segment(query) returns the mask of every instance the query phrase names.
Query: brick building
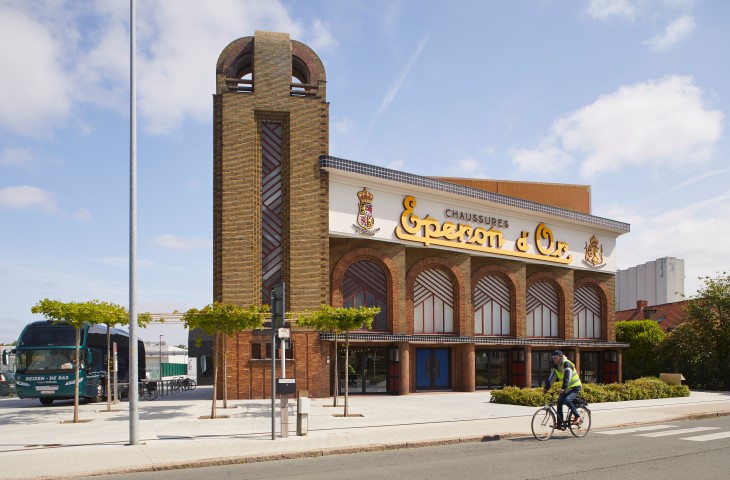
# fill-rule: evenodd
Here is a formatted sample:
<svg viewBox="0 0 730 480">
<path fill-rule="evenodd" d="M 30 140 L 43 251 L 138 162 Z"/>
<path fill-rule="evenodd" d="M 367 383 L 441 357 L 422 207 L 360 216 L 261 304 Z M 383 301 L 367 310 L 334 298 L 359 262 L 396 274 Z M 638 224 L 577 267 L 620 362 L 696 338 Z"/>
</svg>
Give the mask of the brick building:
<svg viewBox="0 0 730 480">
<path fill-rule="evenodd" d="M 432 389 L 461 391 L 540 384 L 546 378 L 550 351 L 558 347 L 575 361 L 585 381 L 617 381 L 621 375 L 621 344 L 615 342 L 614 291 L 616 237 L 630 230 L 627 224 L 590 215 L 590 189 L 586 186 L 430 178 L 329 156 L 329 119 L 324 66 L 314 50 L 282 33 L 260 32 L 234 41 L 223 50 L 217 64 L 214 103 L 214 301 L 244 305 L 269 303 L 271 288 L 285 282 L 287 311 L 293 313 L 291 352 L 285 369 L 313 397 L 329 396 L 342 385 L 345 367 L 352 373 L 349 392 L 403 394 Z M 263 398 L 270 395 L 270 338 L 267 331 L 241 332 L 228 339 L 228 398 Z M 334 372 L 334 335 L 296 327 L 296 314 L 324 303 L 336 306 L 380 305 L 372 330 L 351 333 L 350 359 L 339 357 L 340 372 Z"/>
</svg>

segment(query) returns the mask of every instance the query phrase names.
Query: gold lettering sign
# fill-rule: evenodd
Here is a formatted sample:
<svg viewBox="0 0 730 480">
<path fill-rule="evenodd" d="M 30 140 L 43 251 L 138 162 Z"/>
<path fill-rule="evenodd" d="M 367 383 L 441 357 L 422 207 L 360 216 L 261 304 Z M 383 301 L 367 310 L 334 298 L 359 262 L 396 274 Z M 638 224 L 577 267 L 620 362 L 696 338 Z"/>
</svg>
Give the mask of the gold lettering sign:
<svg viewBox="0 0 730 480">
<path fill-rule="evenodd" d="M 422 219 L 414 213 L 417 202 L 413 196 L 405 196 L 403 203 L 404 208 L 400 220 L 400 225 L 395 227 L 395 234 L 397 238 L 421 243 L 427 246 L 436 245 L 481 252 L 567 264 L 571 263 L 572 255 L 563 256 L 568 252 L 568 243 L 555 240 L 552 232 L 544 223 L 540 223 L 536 229 L 534 245 L 538 254 L 529 253 L 528 232 L 522 231 L 520 236 L 515 243 L 515 251 L 502 249 L 505 242 L 502 232 L 491 227 L 486 229 L 465 224 L 456 224 L 447 221 L 442 223 L 427 215 Z"/>
</svg>

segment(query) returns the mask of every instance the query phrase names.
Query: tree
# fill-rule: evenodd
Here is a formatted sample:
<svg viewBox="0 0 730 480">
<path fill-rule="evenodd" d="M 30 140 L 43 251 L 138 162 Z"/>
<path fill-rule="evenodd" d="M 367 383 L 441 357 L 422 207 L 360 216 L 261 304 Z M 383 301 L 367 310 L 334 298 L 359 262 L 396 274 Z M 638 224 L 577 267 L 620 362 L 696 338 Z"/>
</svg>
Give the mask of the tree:
<svg viewBox="0 0 730 480">
<path fill-rule="evenodd" d="M 700 364 L 700 371 L 707 379 L 703 382 L 703 388 L 721 389 L 725 390 L 730 389 L 730 274 L 724 272 L 715 278 L 707 277 L 702 278 L 704 285 L 694 297 L 690 299 L 684 309 L 686 330 L 694 330 L 693 335 L 698 336 L 702 341 L 701 347 L 702 351 L 698 358 L 694 357 Z M 681 359 L 686 362 L 691 359 Z M 698 352 L 691 352 L 694 356 Z"/>
<path fill-rule="evenodd" d="M 235 332 L 263 327 L 264 314 L 269 311 L 269 305 L 258 306 L 254 305 L 245 308 L 232 304 L 215 302 L 200 309 L 190 309 L 183 314 L 182 321 L 189 330 L 199 328 L 213 337 L 214 383 L 211 416 L 211 420 L 216 418 L 217 387 L 218 381 L 218 359 L 220 335 L 232 336 Z M 223 352 L 224 364 L 223 368 L 224 408 L 226 405 L 227 381 L 225 373 L 226 369 L 226 356 L 224 347 Z"/>
<path fill-rule="evenodd" d="M 107 324 L 107 353 L 110 349 L 109 325 L 120 324 L 128 324 L 129 314 L 125 308 L 115 304 L 95 300 L 84 302 L 63 302 L 59 300 L 51 300 L 47 298 L 40 301 L 30 309 L 32 313 L 40 313 L 54 323 L 65 323 L 75 328 L 75 352 L 73 361 L 75 373 L 74 400 L 74 415 L 73 422 L 78 424 L 79 383 L 80 351 L 80 330 L 87 324 L 93 325 L 103 323 Z M 137 317 L 141 326 L 149 322 L 149 316 L 142 315 Z M 108 409 L 110 409 L 109 400 L 109 365 L 107 365 L 107 389 Z"/>
<path fill-rule="evenodd" d="M 322 331 L 333 331 L 335 335 L 335 370 L 336 374 L 335 397 L 334 405 L 337 405 L 338 384 L 339 374 L 337 362 L 338 355 L 337 346 L 337 334 L 345 332 L 345 356 L 349 361 L 349 334 L 350 330 L 371 329 L 374 318 L 380 311 L 380 307 L 336 308 L 322 303 L 319 310 L 313 312 L 307 311 L 299 317 L 298 325 L 310 327 Z M 348 417 L 349 381 L 349 370 L 346 365 L 345 372 L 345 393 L 344 416 Z"/>
<path fill-rule="evenodd" d="M 102 302 L 94 300 L 88 303 L 97 310 L 97 314 L 100 322 L 105 324 L 107 328 L 106 336 L 107 344 L 106 350 L 107 354 L 106 377 L 106 383 L 107 411 L 111 411 L 111 361 L 111 346 L 110 331 L 112 327 L 119 325 L 129 325 L 129 315 L 128 311 L 125 307 L 115 304 L 107 302 Z M 146 327 L 152 320 L 151 315 L 145 313 L 143 314 L 138 314 L 137 320 L 137 324 L 142 327 Z"/>
<path fill-rule="evenodd" d="M 77 302 L 69 302 L 65 303 L 58 300 L 51 300 L 47 298 L 40 301 L 31 309 L 32 313 L 39 313 L 43 315 L 54 323 L 66 323 L 75 328 L 75 352 L 73 360 L 75 375 L 74 398 L 74 408 L 73 423 L 79 423 L 78 411 L 79 375 L 80 354 L 79 356 L 80 332 L 81 328 L 87 323 L 92 324 L 99 323 L 99 319 L 95 314 L 94 309 L 88 304 Z"/>
<path fill-rule="evenodd" d="M 658 358 L 658 349 L 666 335 L 657 322 L 653 320 L 633 320 L 616 322 L 616 341 L 630 343 L 630 347 L 623 351 L 623 378 L 626 380 L 639 378 L 643 376 L 658 376 L 660 365 Z"/>
<path fill-rule="evenodd" d="M 699 330 L 693 322 L 684 322 L 667 334 L 659 349 L 659 356 L 663 366 L 668 372 L 681 373 L 687 380 L 687 384 L 692 388 L 707 388 L 707 374 L 703 368 L 708 352 L 704 341 Z"/>
</svg>

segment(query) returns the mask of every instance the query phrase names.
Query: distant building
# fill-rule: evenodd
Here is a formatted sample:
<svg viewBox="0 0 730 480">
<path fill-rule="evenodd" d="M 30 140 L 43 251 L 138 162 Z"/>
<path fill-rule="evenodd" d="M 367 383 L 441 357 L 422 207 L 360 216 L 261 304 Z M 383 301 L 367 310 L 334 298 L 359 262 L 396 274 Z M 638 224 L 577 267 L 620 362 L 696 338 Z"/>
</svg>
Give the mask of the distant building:
<svg viewBox="0 0 730 480">
<path fill-rule="evenodd" d="M 672 330 L 684 321 L 684 313 L 683 309 L 688 302 L 687 300 L 657 305 L 649 305 L 646 300 L 638 300 L 634 308 L 625 310 L 616 311 L 616 321 L 639 320 L 655 320 L 664 331 L 668 332 Z"/>
<path fill-rule="evenodd" d="M 673 257 L 665 257 L 623 270 L 618 270 L 616 276 L 616 310 L 621 311 L 633 309 L 639 301 L 645 301 L 648 306 L 662 305 L 677 302 L 684 300 L 684 260 Z"/>
<path fill-rule="evenodd" d="M 170 345 L 163 341 L 158 342 L 144 342 L 147 373 L 147 378 L 151 380 L 156 380 L 163 379 L 167 377 L 186 376 L 190 376 L 194 379 L 196 378 L 189 365 L 188 352 L 186 349 Z"/>
</svg>

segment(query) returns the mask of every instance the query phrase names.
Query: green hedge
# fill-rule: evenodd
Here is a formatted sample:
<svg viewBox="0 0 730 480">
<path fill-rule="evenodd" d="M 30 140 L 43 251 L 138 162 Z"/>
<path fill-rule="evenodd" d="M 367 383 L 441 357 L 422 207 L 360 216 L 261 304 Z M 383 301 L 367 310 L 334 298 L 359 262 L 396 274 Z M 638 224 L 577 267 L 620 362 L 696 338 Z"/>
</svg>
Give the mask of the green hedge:
<svg viewBox="0 0 730 480">
<path fill-rule="evenodd" d="M 580 394 L 589 403 L 597 403 L 619 401 L 649 399 L 679 397 L 686 397 L 690 395 L 690 389 L 684 385 L 669 385 L 655 377 L 643 377 L 635 380 L 630 380 L 623 383 L 601 384 L 584 384 Z M 542 393 L 542 387 L 532 388 L 506 387 L 501 390 L 492 390 L 490 402 L 495 403 L 538 407 L 545 404 L 547 396 Z M 550 391 L 558 393 L 559 387 L 554 384 Z"/>
</svg>

